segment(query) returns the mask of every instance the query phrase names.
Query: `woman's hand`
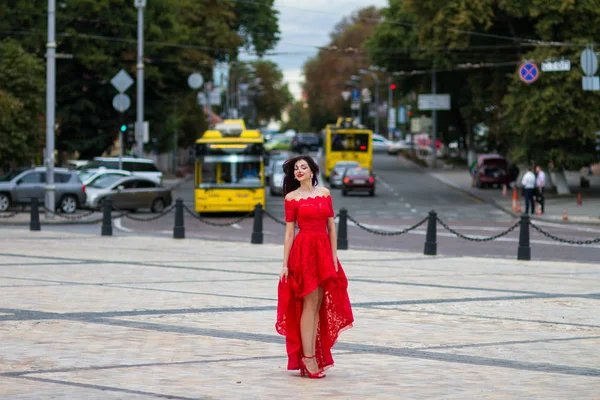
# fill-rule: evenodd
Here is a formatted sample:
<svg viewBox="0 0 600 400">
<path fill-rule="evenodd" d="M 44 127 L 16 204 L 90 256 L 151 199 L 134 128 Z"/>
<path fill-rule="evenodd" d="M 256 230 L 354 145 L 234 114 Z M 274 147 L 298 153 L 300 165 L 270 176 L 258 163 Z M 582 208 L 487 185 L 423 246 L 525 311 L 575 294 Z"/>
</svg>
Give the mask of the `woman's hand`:
<svg viewBox="0 0 600 400">
<path fill-rule="evenodd" d="M 338 261 L 337 256 L 334 256 L 333 259 L 335 270 L 337 273 L 339 268 L 338 265 Z"/>
<path fill-rule="evenodd" d="M 288 274 L 289 271 L 287 267 L 283 267 L 280 273 L 280 280 L 282 283 L 286 283 L 287 282 Z"/>
</svg>

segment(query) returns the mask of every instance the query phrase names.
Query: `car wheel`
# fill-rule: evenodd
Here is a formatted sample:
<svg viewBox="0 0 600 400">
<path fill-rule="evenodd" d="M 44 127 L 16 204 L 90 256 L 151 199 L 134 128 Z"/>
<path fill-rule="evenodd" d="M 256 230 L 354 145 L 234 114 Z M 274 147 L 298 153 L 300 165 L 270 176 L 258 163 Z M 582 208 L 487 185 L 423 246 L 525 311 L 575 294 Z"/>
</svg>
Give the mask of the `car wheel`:
<svg viewBox="0 0 600 400">
<path fill-rule="evenodd" d="M 345 196 L 347 196 L 348 192 L 346 189 L 343 189 L 342 191 L 342 195 Z"/>
<path fill-rule="evenodd" d="M 152 203 L 151 207 L 151 211 L 155 213 L 159 213 L 163 211 L 165 208 L 165 201 L 161 198 L 156 198 Z"/>
<path fill-rule="evenodd" d="M 276 196 L 277 195 L 273 189 L 270 189 L 270 195 L 272 196 Z"/>
<path fill-rule="evenodd" d="M 66 214 L 73 214 L 77 209 L 77 200 L 74 196 L 70 195 L 67 195 L 62 197 L 59 203 L 59 207 L 62 212 Z"/>
<path fill-rule="evenodd" d="M 375 195 L 375 191 L 373 190 L 369 192 L 369 195 L 372 197 L 376 196 Z"/>
<path fill-rule="evenodd" d="M 11 201 L 10 197 L 8 194 L 4 193 L 0 193 L 0 212 L 4 212 L 5 211 L 10 207 Z"/>
</svg>

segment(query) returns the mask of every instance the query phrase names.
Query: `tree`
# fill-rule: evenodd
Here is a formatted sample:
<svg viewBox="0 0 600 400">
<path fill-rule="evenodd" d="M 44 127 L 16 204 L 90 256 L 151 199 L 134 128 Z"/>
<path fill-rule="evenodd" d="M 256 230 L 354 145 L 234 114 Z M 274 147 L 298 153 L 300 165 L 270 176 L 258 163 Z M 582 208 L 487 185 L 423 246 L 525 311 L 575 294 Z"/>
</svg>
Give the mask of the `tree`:
<svg viewBox="0 0 600 400">
<path fill-rule="evenodd" d="M 256 78 L 260 79 L 260 83 L 254 87 L 258 86 L 262 89 L 257 90 L 255 105 L 257 112 L 258 120 L 267 122 L 271 119 L 275 119 L 279 120 L 281 117 L 282 110 L 292 102 L 293 98 L 286 83 L 283 83 L 283 74 L 276 64 L 271 61 L 261 61 L 252 62 L 255 72 Z"/>
<path fill-rule="evenodd" d="M 33 55 L 26 52 L 16 41 L 8 39 L 0 42 L 0 102 L 0 165 L 10 161 L 14 164 L 31 164 L 43 146 L 44 124 L 40 117 L 44 110 L 44 94 L 45 90 L 43 61 Z"/>
<path fill-rule="evenodd" d="M 291 129 L 295 130 L 297 132 L 309 132 L 313 131 L 311 126 L 310 115 L 308 111 L 308 104 L 303 101 L 296 101 L 291 106 L 288 111 L 288 121 L 282 126 L 281 130 L 284 131 Z"/>
</svg>

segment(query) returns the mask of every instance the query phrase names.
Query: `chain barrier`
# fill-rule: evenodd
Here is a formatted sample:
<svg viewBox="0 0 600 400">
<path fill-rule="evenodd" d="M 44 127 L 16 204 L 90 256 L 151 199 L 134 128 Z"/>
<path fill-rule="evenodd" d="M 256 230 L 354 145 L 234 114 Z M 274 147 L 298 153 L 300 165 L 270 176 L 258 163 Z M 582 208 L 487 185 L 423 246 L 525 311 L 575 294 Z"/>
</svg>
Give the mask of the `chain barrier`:
<svg viewBox="0 0 600 400">
<path fill-rule="evenodd" d="M 400 231 L 394 231 L 392 232 L 375 230 L 367 227 L 357 221 L 349 215 L 346 217 L 356 225 L 356 226 L 365 231 L 376 235 L 385 236 L 395 236 L 407 233 L 411 231 L 416 229 L 428 221 L 429 217 L 426 217 L 422 220 L 416 224 L 410 227 Z"/>
<path fill-rule="evenodd" d="M 0 213 L 0 219 L 6 219 L 14 217 L 20 212 L 16 211 L 11 213 L 7 213 L 5 214 L 4 212 Z"/>
<path fill-rule="evenodd" d="M 515 230 L 522 223 L 519 221 L 512 226 L 505 231 L 493 236 L 485 238 L 476 238 L 467 236 L 451 228 L 446 224 L 439 218 L 436 218 L 437 220 L 444 229 L 460 238 L 470 241 L 477 242 L 485 242 L 492 241 L 507 235 Z"/>
<path fill-rule="evenodd" d="M 160 219 L 161 218 L 170 213 L 174 210 L 175 206 L 176 205 L 172 205 L 172 206 L 166 209 L 162 212 L 158 214 L 151 217 L 146 218 L 140 217 L 136 217 L 132 216 L 133 212 L 127 212 L 126 210 L 122 210 L 113 208 L 114 211 L 118 211 L 122 213 L 121 214 L 118 218 L 124 217 L 135 221 L 144 222 L 149 222 Z M 111 218 L 114 219 L 116 218 Z"/>
<path fill-rule="evenodd" d="M 185 205 L 184 204 L 184 208 L 186 212 L 194 218 L 208 225 L 215 227 L 226 227 L 234 225 L 248 218 L 252 215 L 252 211 L 246 214 L 240 218 L 230 222 L 226 223 L 218 223 L 212 222 L 200 216 L 195 212 L 191 210 Z"/>
<path fill-rule="evenodd" d="M 92 214 L 96 211 L 92 210 L 86 213 L 71 215 L 55 212 L 49 209 L 45 206 L 42 206 L 43 208 L 46 212 L 59 217 L 60 218 L 71 221 L 76 221 L 84 219 L 92 215 Z"/>
<path fill-rule="evenodd" d="M 539 227 L 532 223 L 529 225 L 535 230 L 541 234 L 549 238 L 559 242 L 564 243 L 578 245 L 588 245 L 593 244 L 600 243 L 600 238 L 579 241 L 566 239 L 555 236 L 545 231 Z"/>
<path fill-rule="evenodd" d="M 277 223 L 284 226 L 287 224 L 285 221 L 279 219 L 268 212 L 269 211 L 263 210 L 263 213 L 268 217 Z"/>
</svg>

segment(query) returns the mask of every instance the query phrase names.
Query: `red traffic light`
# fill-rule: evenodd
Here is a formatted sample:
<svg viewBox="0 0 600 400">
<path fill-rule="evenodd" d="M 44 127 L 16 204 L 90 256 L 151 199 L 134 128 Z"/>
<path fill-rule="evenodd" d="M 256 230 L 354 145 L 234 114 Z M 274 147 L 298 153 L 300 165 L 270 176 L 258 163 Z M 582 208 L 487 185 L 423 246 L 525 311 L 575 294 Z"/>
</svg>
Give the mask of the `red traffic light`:
<svg viewBox="0 0 600 400">
<path fill-rule="evenodd" d="M 408 117 L 412 117 L 413 116 L 413 112 L 412 111 L 408 111 Z"/>
<path fill-rule="evenodd" d="M 396 84 L 390 84 L 390 89 L 392 90 L 396 90 L 397 87 Z"/>
</svg>

